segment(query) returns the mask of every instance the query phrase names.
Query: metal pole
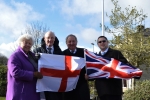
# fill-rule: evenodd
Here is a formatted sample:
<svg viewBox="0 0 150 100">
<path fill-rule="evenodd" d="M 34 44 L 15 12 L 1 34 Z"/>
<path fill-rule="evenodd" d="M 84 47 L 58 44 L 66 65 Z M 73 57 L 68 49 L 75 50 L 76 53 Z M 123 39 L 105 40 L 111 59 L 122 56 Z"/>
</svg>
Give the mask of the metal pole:
<svg viewBox="0 0 150 100">
<path fill-rule="evenodd" d="M 93 53 L 94 51 L 94 43 L 93 45 Z"/>
<path fill-rule="evenodd" d="M 102 0 L 102 36 L 104 36 L 104 0 Z"/>
<path fill-rule="evenodd" d="M 94 43 L 90 43 L 93 45 L 93 53 L 94 51 Z"/>
</svg>

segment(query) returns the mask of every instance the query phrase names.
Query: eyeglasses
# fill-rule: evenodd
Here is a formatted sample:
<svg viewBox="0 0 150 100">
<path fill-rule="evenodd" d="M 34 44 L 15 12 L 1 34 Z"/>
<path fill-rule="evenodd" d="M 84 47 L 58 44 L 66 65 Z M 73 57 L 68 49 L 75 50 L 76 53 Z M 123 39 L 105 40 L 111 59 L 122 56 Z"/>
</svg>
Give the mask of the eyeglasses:
<svg viewBox="0 0 150 100">
<path fill-rule="evenodd" d="M 101 42 L 105 43 L 107 41 L 105 40 L 101 40 L 103 41 L 98 41 L 98 43 L 103 43 Z"/>
</svg>

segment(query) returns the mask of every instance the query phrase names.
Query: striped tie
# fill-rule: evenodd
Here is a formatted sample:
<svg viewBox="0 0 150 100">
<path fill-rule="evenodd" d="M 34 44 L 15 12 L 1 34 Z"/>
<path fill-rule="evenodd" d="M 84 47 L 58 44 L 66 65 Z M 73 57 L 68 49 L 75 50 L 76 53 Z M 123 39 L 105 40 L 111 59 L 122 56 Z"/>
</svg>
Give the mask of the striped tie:
<svg viewBox="0 0 150 100">
<path fill-rule="evenodd" d="M 52 48 L 46 48 L 48 49 L 48 53 L 51 54 L 53 54 L 51 52 Z"/>
<path fill-rule="evenodd" d="M 74 52 L 75 51 L 71 50 L 71 53 L 74 54 Z"/>
</svg>

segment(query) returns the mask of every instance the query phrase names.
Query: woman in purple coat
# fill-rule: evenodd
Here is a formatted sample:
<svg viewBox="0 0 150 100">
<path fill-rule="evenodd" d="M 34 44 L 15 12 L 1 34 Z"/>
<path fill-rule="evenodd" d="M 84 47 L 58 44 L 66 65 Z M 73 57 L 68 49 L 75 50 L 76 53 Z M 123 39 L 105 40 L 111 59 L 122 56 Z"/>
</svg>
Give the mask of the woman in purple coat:
<svg viewBox="0 0 150 100">
<path fill-rule="evenodd" d="M 6 100 L 40 100 L 40 94 L 36 92 L 36 83 L 37 79 L 41 79 L 43 77 L 37 70 L 37 64 L 34 55 L 30 50 L 33 44 L 33 40 L 32 36 L 28 35 L 29 34 L 25 34 L 21 36 L 20 36 L 18 40 L 19 44 L 19 46 L 17 50 L 11 55 L 8 61 L 8 65 L 7 80 L 8 82 L 7 87 Z"/>
</svg>

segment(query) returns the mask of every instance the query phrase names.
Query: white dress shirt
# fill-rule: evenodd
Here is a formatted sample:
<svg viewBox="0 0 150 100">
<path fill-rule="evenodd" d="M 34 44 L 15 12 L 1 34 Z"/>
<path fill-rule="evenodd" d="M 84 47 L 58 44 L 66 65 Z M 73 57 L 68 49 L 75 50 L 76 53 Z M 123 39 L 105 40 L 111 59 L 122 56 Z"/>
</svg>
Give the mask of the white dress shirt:
<svg viewBox="0 0 150 100">
<path fill-rule="evenodd" d="M 105 51 L 101 51 L 101 55 L 105 55 L 103 54 L 107 53 L 108 49 L 108 47 Z"/>
<path fill-rule="evenodd" d="M 76 48 L 74 51 L 69 49 L 71 53 L 75 54 L 77 50 Z"/>
</svg>

